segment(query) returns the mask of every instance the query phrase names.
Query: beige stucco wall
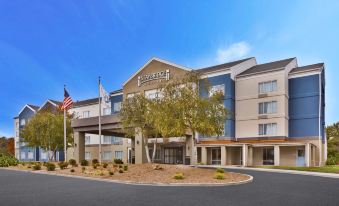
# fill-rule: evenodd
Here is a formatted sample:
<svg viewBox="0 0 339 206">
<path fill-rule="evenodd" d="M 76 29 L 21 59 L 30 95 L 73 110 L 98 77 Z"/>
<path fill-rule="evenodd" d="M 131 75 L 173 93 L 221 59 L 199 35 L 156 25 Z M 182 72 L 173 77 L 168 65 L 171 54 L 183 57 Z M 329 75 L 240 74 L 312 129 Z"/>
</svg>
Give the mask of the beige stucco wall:
<svg viewBox="0 0 339 206">
<path fill-rule="evenodd" d="M 280 71 L 272 72 L 265 74 L 251 76 L 247 77 L 237 78 L 235 83 L 236 87 L 236 138 L 259 137 L 259 124 L 266 123 L 277 123 L 277 134 L 274 136 L 288 136 L 288 91 L 285 89 L 288 88 L 286 79 L 285 70 Z M 259 118 L 259 102 L 267 102 L 269 101 L 277 101 L 277 113 L 271 114 L 267 114 L 265 119 Z M 277 80 L 277 91 L 268 93 L 266 97 L 259 97 L 258 86 L 260 82 L 272 81 Z"/>
</svg>

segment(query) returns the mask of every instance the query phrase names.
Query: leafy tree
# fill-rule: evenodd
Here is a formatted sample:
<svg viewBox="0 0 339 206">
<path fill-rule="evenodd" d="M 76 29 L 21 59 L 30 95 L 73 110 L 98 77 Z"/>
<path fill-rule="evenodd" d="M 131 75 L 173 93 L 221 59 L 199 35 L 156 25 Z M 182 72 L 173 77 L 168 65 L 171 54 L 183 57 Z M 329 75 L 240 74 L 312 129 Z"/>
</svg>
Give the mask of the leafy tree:
<svg viewBox="0 0 339 206">
<path fill-rule="evenodd" d="M 326 132 L 328 148 L 328 159 L 335 160 L 337 164 L 338 162 L 339 164 L 339 122 L 338 122 L 326 127 Z"/>
<path fill-rule="evenodd" d="M 7 152 L 12 155 L 15 155 L 14 142 L 14 138 L 12 137 L 13 138 L 9 138 L 7 141 Z"/>
<path fill-rule="evenodd" d="M 61 112 L 52 113 L 47 111 L 48 112 L 44 112 L 38 113 L 26 124 L 25 128 L 21 131 L 20 136 L 24 138 L 25 142 L 27 142 L 28 146 L 35 147 L 39 147 L 47 151 L 51 151 L 52 155 L 48 155 L 49 160 L 55 159 L 56 151 L 64 149 L 64 118 Z M 71 122 L 70 118 L 67 118 L 67 124 L 66 122 L 67 130 L 67 144 L 72 143 L 73 141 Z"/>
</svg>

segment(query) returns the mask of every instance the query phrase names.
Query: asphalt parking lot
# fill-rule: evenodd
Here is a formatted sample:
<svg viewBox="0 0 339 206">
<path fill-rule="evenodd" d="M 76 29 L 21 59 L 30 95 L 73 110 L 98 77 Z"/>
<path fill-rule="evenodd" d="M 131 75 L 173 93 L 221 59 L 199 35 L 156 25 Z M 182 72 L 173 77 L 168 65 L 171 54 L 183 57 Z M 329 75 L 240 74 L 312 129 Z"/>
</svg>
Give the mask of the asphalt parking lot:
<svg viewBox="0 0 339 206">
<path fill-rule="evenodd" d="M 18 171 L 13 171 L 0 169 L 0 205 L 35 205 L 39 206 L 62 205 L 82 206 L 87 205 L 141 205 L 148 206 L 153 205 L 162 206 L 171 205 L 192 205 L 197 206 L 204 205 L 249 205 L 253 206 L 276 205 L 309 205 L 339 205 L 339 179 L 289 174 L 272 173 L 255 171 L 233 170 L 232 171 L 245 173 L 254 176 L 254 182 L 241 185 L 217 187 L 148 186 L 134 185 L 129 185 L 88 180 L 31 173 Z"/>
</svg>

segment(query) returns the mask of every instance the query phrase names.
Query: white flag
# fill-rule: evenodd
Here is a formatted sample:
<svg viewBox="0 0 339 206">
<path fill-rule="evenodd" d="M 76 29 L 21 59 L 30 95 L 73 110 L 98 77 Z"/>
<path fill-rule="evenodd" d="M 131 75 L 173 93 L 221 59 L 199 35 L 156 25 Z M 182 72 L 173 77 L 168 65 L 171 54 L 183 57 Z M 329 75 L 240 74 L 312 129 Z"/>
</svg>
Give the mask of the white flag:
<svg viewBox="0 0 339 206">
<path fill-rule="evenodd" d="M 103 88 L 102 84 L 100 84 L 100 96 L 102 100 L 102 102 L 108 103 L 110 101 L 110 97 L 108 92 Z"/>
</svg>

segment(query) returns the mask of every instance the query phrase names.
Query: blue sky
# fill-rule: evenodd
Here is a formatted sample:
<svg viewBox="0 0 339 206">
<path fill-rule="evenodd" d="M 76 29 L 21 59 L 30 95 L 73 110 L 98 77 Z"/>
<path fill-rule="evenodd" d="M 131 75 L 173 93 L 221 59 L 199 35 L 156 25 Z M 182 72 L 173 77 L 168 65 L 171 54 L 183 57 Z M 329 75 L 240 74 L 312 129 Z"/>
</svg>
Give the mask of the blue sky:
<svg viewBox="0 0 339 206">
<path fill-rule="evenodd" d="M 13 118 L 26 103 L 40 105 L 48 98 L 59 100 L 63 99 L 63 84 L 67 84 L 71 96 L 75 100 L 95 97 L 97 93 L 97 77 L 102 75 L 105 88 L 109 91 L 119 89 L 124 81 L 153 56 L 165 59 L 192 68 L 196 68 L 225 62 L 246 57 L 255 56 L 259 63 L 297 56 L 299 65 L 324 62 L 326 67 L 326 120 L 328 125 L 339 120 L 339 106 L 338 90 L 339 60 L 338 56 L 339 40 L 339 2 L 329 1 L 259 1 L 148 1 L 62 0 L 37 0 L 33 1 L 3 0 L 0 3 L 0 72 L 1 76 L 0 99 L 0 135 L 13 136 Z"/>
</svg>

